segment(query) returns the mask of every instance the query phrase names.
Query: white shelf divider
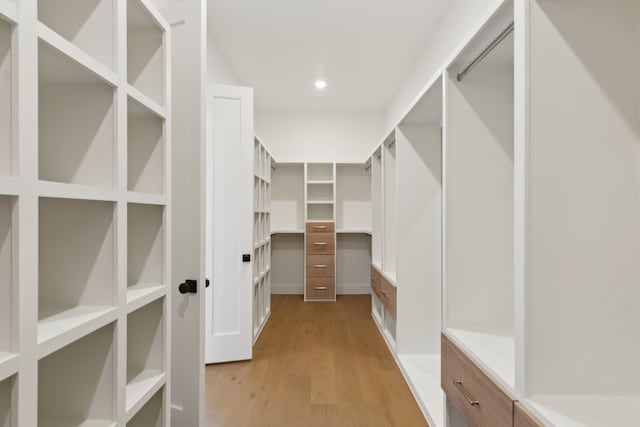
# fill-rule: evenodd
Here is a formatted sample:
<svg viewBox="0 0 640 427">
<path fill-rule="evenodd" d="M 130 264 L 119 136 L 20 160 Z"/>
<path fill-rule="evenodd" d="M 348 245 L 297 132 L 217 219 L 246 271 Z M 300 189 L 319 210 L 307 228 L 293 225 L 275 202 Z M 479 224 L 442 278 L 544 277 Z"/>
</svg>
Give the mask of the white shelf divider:
<svg viewBox="0 0 640 427">
<path fill-rule="evenodd" d="M 115 425 L 116 414 L 114 398 L 115 394 L 115 345 L 116 327 L 112 324 L 94 332 L 42 359 L 38 363 L 38 426 L 76 425 L 97 426 Z M 63 393 L 61 391 L 61 384 L 65 384 Z"/>
<path fill-rule="evenodd" d="M 17 12 L 17 6 L 12 1 L 6 0 L 0 0 L 0 18 L 5 18 L 3 19 L 11 23 L 15 23 L 18 21 Z"/>
<path fill-rule="evenodd" d="M 0 355 L 0 382 L 4 381 L 11 376 L 15 375 L 18 371 L 19 363 L 19 358 L 17 354 L 5 352 L 1 352 Z"/>
<path fill-rule="evenodd" d="M 39 21 L 54 31 L 60 36 L 108 68 L 113 69 L 115 61 L 115 20 L 116 6 L 114 0 L 97 0 L 78 2 L 74 0 L 38 0 L 37 8 Z"/>
<path fill-rule="evenodd" d="M 16 98 L 14 92 L 15 80 L 14 76 L 15 52 L 15 41 L 14 37 L 15 31 L 10 22 L 0 19 L 0 176 L 9 176 L 14 175 L 16 160 L 13 155 L 16 154 L 15 133 L 15 115 L 12 110 Z M 0 6 L 0 13 L 4 10 Z"/>
<path fill-rule="evenodd" d="M 127 427 L 161 427 L 165 425 L 164 420 L 163 402 L 165 399 L 163 389 L 155 393 L 148 401 L 126 424 Z"/>
</svg>

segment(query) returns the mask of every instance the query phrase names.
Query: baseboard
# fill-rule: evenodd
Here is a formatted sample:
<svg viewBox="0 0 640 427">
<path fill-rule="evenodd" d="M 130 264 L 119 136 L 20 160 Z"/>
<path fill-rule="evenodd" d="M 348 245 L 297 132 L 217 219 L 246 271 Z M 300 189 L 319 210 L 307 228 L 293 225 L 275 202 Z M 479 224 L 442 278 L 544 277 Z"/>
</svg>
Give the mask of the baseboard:
<svg viewBox="0 0 640 427">
<path fill-rule="evenodd" d="M 338 295 L 367 295 L 371 294 L 371 288 L 369 284 L 364 285 L 360 284 L 354 285 L 338 285 L 337 292 Z M 271 289 L 272 294 L 279 295 L 304 295 L 304 289 L 303 285 L 284 285 L 272 284 Z"/>
</svg>

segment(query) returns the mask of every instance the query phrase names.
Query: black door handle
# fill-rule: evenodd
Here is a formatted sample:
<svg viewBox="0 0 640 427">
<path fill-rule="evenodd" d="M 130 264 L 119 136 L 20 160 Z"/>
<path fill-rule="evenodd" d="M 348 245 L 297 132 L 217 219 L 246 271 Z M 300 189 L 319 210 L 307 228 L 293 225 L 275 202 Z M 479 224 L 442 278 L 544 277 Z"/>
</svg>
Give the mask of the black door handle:
<svg viewBox="0 0 640 427">
<path fill-rule="evenodd" d="M 197 280 L 191 280 L 189 279 L 179 285 L 178 289 L 181 294 L 193 293 L 197 293 Z M 204 285 L 208 288 L 210 285 L 209 279 L 206 279 L 206 284 Z"/>
</svg>

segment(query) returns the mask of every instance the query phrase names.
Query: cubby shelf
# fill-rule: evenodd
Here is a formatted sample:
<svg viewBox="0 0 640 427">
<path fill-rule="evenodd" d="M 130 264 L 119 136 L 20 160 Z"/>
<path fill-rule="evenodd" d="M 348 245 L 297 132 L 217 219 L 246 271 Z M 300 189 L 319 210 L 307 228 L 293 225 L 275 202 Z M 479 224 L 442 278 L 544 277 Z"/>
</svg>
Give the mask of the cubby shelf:
<svg viewBox="0 0 640 427">
<path fill-rule="evenodd" d="M 112 187 L 114 183 L 115 123 L 114 102 L 115 92 L 114 88 L 73 60 L 48 45 L 41 42 L 39 48 L 39 175 L 41 180 L 106 187 Z"/>
<path fill-rule="evenodd" d="M 14 382 L 13 378 L 7 378 L 3 379 L 0 379 L 0 426 L 5 427 L 10 427 L 14 426 L 12 411 L 13 408 Z"/>
<path fill-rule="evenodd" d="M 16 292 L 15 288 L 16 270 L 17 265 L 16 261 L 17 251 L 14 227 L 17 200 L 13 197 L 0 196 L 0 366 L 4 355 L 9 358 L 9 353 L 15 350 L 15 333 L 14 329 L 15 321 L 15 310 Z"/>
<path fill-rule="evenodd" d="M 164 424 L 164 415 L 163 406 L 164 394 L 163 390 L 158 390 L 147 402 L 132 418 L 127 421 L 126 426 L 129 427 L 162 427 Z"/>
<path fill-rule="evenodd" d="M 116 364 L 115 343 L 116 328 L 113 323 L 94 332 L 42 359 L 38 363 L 38 426 L 115 426 L 115 368 Z M 60 393 L 60 384 L 65 384 L 64 392 Z"/>
<path fill-rule="evenodd" d="M 115 298 L 115 264 L 114 255 L 115 249 L 114 204 L 110 202 L 40 198 L 39 203 L 39 280 L 38 341 L 41 346 L 41 353 L 47 353 L 107 321 L 113 310 Z"/>
<path fill-rule="evenodd" d="M 12 23 L 17 23 L 17 7 L 12 1 L 6 0 L 0 0 L 0 18 Z"/>
<path fill-rule="evenodd" d="M 146 402 L 154 393 L 162 387 L 166 379 L 166 373 L 164 351 L 166 344 L 164 340 L 164 330 L 166 326 L 165 315 L 165 299 L 153 302 L 129 314 L 127 321 L 127 377 L 126 410 L 127 419 L 131 418 Z"/>
<path fill-rule="evenodd" d="M 133 303 L 136 299 L 154 296 L 160 288 L 164 288 L 164 237 L 164 207 L 152 205 L 128 204 L 128 247 L 127 252 L 128 264 L 127 279 L 128 277 L 127 303 Z"/>
<path fill-rule="evenodd" d="M 74 0 L 38 0 L 37 8 L 39 21 L 50 28 L 62 37 L 70 42 L 75 46 L 109 68 L 114 68 L 115 36 L 115 13 L 116 9 L 114 0 L 93 0 L 78 2 Z"/>
<path fill-rule="evenodd" d="M 0 381 L 2 381 L 18 372 L 18 365 L 19 359 L 17 354 L 5 352 L 0 352 Z"/>
<path fill-rule="evenodd" d="M 14 152 L 14 115 L 12 112 L 12 107 L 14 102 L 13 73 L 14 66 L 13 41 L 14 30 L 10 23 L 0 18 L 0 176 L 9 176 L 14 174 L 14 164 L 15 160 L 13 156 Z"/>
<path fill-rule="evenodd" d="M 133 192 L 162 194 L 164 190 L 164 162 L 165 158 L 164 141 L 164 121 L 153 112 L 129 97 L 128 106 L 128 136 L 127 140 L 128 154 L 128 190 Z"/>
<path fill-rule="evenodd" d="M 127 5 L 127 46 L 128 82 L 137 89 L 160 105 L 164 105 L 164 81 L 165 77 L 164 30 L 159 24 L 154 16 L 143 6 L 139 0 L 128 0 Z"/>
</svg>

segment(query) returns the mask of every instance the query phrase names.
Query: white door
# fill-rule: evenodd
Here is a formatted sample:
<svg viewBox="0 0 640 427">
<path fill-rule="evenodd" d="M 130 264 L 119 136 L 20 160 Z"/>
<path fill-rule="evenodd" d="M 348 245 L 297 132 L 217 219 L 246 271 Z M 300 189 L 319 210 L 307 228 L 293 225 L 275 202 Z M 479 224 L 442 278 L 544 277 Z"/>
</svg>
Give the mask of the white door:
<svg viewBox="0 0 640 427">
<path fill-rule="evenodd" d="M 207 103 L 207 198 L 206 219 L 207 227 L 206 266 L 211 285 L 206 292 L 206 363 L 214 363 L 252 359 L 252 290 L 253 176 L 254 133 L 253 124 L 253 89 L 233 86 L 213 85 L 209 87 Z"/>
<path fill-rule="evenodd" d="M 205 276 L 204 259 L 204 190 L 205 186 L 204 165 L 206 118 L 206 101 L 204 91 L 206 87 L 206 19 L 206 2 L 196 1 L 170 1 L 161 12 L 171 26 L 172 65 L 172 145 L 171 156 L 173 171 L 171 182 L 172 190 L 172 280 L 174 287 L 172 292 L 171 371 L 171 417 L 169 425 L 176 427 L 196 427 L 205 425 L 204 416 L 204 298 L 203 285 Z M 198 292 L 182 294 L 178 290 L 178 285 L 188 279 L 198 280 Z"/>
</svg>

